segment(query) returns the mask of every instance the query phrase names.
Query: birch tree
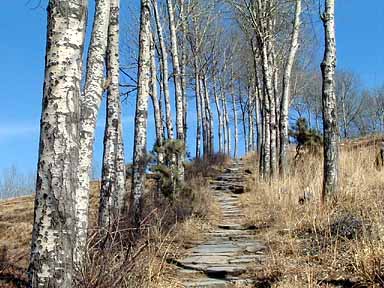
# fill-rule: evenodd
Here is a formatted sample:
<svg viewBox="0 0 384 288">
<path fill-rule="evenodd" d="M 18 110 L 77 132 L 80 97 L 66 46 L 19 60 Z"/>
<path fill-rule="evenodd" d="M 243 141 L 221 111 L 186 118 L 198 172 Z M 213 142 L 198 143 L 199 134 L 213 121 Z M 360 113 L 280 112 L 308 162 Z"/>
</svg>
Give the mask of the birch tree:
<svg viewBox="0 0 384 288">
<path fill-rule="evenodd" d="M 155 126 L 156 140 L 156 145 L 161 148 L 164 144 L 163 126 L 162 121 L 162 112 L 160 104 L 161 104 L 158 97 L 157 82 L 157 70 L 156 66 L 155 47 L 155 43 L 152 37 L 151 46 L 151 56 L 150 54 L 151 60 L 151 97 L 154 113 Z M 162 164 L 164 159 L 162 148 L 158 150 L 157 157 L 158 164 Z"/>
<path fill-rule="evenodd" d="M 223 122 L 222 108 L 221 103 L 217 89 L 217 83 L 216 78 L 215 71 L 213 71 L 213 84 L 212 82 L 213 88 L 213 93 L 216 110 L 218 117 L 219 124 L 218 129 L 219 153 L 224 153 L 224 146 L 223 131 L 224 127 Z"/>
<path fill-rule="evenodd" d="M 77 184 L 77 166 L 79 162 L 79 131 L 78 126 L 80 110 L 79 104 L 81 91 L 82 57 L 85 33 L 87 9 L 87 2 L 81 0 L 68 2 L 48 1 L 48 25 L 42 111 L 40 125 L 40 140 L 33 229 L 32 237 L 30 265 L 28 270 L 31 287 L 72 287 L 73 277 L 73 255 L 75 239 L 75 203 Z"/>
<path fill-rule="evenodd" d="M 334 13 L 335 9 L 335 0 L 325 0 L 325 10 L 321 17 L 323 22 L 325 33 L 325 48 L 323 60 L 321 64 L 322 78 L 323 78 L 322 85 L 323 122 L 324 148 L 324 173 L 322 199 L 321 198 L 323 204 L 326 196 L 334 196 L 338 188 L 338 135 L 337 112 L 337 105 L 335 89 L 336 46 L 335 29 L 335 17 Z"/>
<path fill-rule="evenodd" d="M 90 176 L 93 157 L 93 147 L 97 117 L 106 83 L 110 81 L 104 82 L 104 61 L 106 52 L 110 11 L 110 0 L 97 0 L 90 44 L 88 52 L 84 91 L 83 92 L 80 101 L 81 112 L 80 113 L 80 150 L 78 170 L 78 175 L 79 185 L 76 191 L 76 243 L 74 259 L 77 264 L 81 265 L 87 240 L 88 218 L 89 199 L 90 187 Z"/>
<path fill-rule="evenodd" d="M 167 0 L 168 13 L 169 21 L 169 25 L 171 44 L 172 53 L 173 69 L 173 74 L 175 95 L 176 109 L 176 122 L 177 138 L 184 146 L 184 123 L 183 100 L 183 95 L 180 70 L 179 60 L 178 43 L 176 33 L 174 10 L 172 0 Z M 183 164 L 184 160 L 184 151 L 179 153 L 177 161 L 179 180 L 183 181 L 184 177 L 184 168 Z"/>
<path fill-rule="evenodd" d="M 180 4 L 180 22 L 181 20 L 180 29 L 181 34 L 180 41 L 180 48 L 181 52 L 180 63 L 180 77 L 182 93 L 183 110 L 184 116 L 183 114 L 184 135 L 184 139 L 185 145 L 187 142 L 187 126 L 188 104 L 186 92 L 187 88 L 187 77 L 186 73 L 187 59 L 187 37 L 186 35 L 188 31 L 188 16 L 190 16 L 190 1 L 186 2 L 185 0 L 179 0 Z"/>
<path fill-rule="evenodd" d="M 199 66 L 197 56 L 195 56 L 194 62 L 195 62 L 194 66 L 195 82 L 195 87 L 196 107 L 196 137 L 196 142 L 195 146 L 196 150 L 195 155 L 196 159 L 201 157 L 201 119 L 202 115 L 201 106 L 201 96 L 200 98 L 201 93 L 200 80 L 199 71 Z"/>
<path fill-rule="evenodd" d="M 147 140 L 147 128 L 148 106 L 148 98 L 150 94 L 151 68 L 150 49 L 151 37 L 150 14 L 150 4 L 149 0 L 141 0 L 140 17 L 139 53 L 138 70 L 138 86 L 136 104 L 134 142 L 134 146 L 132 178 L 131 209 L 132 220 L 137 227 L 140 219 L 142 201 L 142 197 L 145 187 L 145 176 L 147 160 L 146 144 Z"/>
<path fill-rule="evenodd" d="M 160 50 L 160 55 L 162 74 L 162 86 L 165 104 L 165 115 L 168 139 L 172 139 L 174 138 L 172 118 L 171 109 L 171 103 L 169 91 L 169 84 L 168 80 L 169 76 L 168 67 L 168 54 L 167 49 L 164 38 L 163 30 L 159 13 L 158 6 L 158 0 L 152 0 L 154 16 L 155 16 L 156 25 L 159 42 Z"/>
<path fill-rule="evenodd" d="M 301 0 L 296 0 L 295 16 L 294 19 L 292 35 L 289 53 L 284 73 L 283 82 L 283 92 L 281 100 L 280 115 L 280 144 L 279 167 L 280 175 L 284 177 L 287 172 L 287 161 L 288 139 L 288 124 L 289 103 L 291 84 L 291 77 L 292 69 L 298 47 L 298 41 L 300 29 L 301 22 L 300 18 L 301 12 Z"/>
<path fill-rule="evenodd" d="M 106 63 L 107 71 L 107 76 L 110 81 L 107 92 L 107 108 L 106 125 L 104 137 L 104 149 L 99 211 L 99 226 L 105 230 L 110 230 L 112 225 L 122 216 L 121 214 L 125 209 L 125 203 L 127 199 L 127 192 L 125 188 L 125 171 L 124 148 L 122 137 L 122 128 L 121 109 L 119 85 L 119 0 L 111 0 L 111 9 L 108 33 L 108 39 Z"/>
<path fill-rule="evenodd" d="M 203 99 L 205 102 L 206 119 L 207 131 L 207 152 L 208 156 L 213 155 L 214 151 L 214 131 L 213 133 L 214 126 L 213 121 L 214 121 L 211 107 L 211 103 L 209 94 L 208 83 L 206 76 L 202 76 L 202 82 L 204 90 L 202 96 L 203 94 Z"/>
<path fill-rule="evenodd" d="M 234 74 L 233 71 L 233 67 L 231 67 L 231 90 L 230 95 L 231 93 L 232 107 L 233 114 L 234 128 L 234 152 L 233 157 L 236 159 L 238 156 L 238 132 L 237 105 L 234 88 L 235 84 Z"/>
</svg>

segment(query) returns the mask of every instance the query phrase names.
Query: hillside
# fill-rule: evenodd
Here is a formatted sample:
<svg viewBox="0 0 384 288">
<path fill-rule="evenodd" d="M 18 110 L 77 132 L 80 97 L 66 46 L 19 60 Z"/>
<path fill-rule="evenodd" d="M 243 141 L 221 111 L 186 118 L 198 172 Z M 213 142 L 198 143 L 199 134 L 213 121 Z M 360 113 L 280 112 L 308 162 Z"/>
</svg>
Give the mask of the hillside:
<svg viewBox="0 0 384 288">
<path fill-rule="evenodd" d="M 30 244 L 33 220 L 34 195 L 30 196 L 27 196 L 9 199 L 0 201 L 0 247 L 5 248 L 7 252 L 7 260 L 11 263 L 22 268 L 26 268 L 28 265 L 30 250 Z M 99 187 L 99 182 L 93 182 L 91 185 L 92 196 L 91 203 L 91 215 L 96 209 Z"/>
</svg>

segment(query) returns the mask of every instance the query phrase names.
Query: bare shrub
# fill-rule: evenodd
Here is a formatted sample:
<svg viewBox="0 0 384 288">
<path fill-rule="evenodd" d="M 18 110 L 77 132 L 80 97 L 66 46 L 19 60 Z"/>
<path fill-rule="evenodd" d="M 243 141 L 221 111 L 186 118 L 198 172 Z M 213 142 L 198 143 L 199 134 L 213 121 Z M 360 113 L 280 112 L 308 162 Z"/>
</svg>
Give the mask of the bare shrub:
<svg viewBox="0 0 384 288">
<path fill-rule="evenodd" d="M 121 220 L 108 231 L 101 231 L 98 227 L 94 228 L 91 234 L 87 249 L 85 264 L 81 267 L 77 267 L 76 287 L 88 288 L 93 287 L 103 288 L 118 287 L 182 287 L 172 275 L 174 267 L 168 264 L 167 260 L 177 258 L 185 241 L 198 236 L 200 230 L 206 228 L 214 211 L 212 197 L 206 190 L 206 182 L 199 178 L 190 178 L 178 194 L 175 199 L 170 199 L 157 191 L 156 186 L 156 180 L 149 178 L 146 184 L 148 192 L 143 196 L 142 209 L 142 218 L 138 229 L 132 224 L 127 213 L 127 218 Z"/>
</svg>

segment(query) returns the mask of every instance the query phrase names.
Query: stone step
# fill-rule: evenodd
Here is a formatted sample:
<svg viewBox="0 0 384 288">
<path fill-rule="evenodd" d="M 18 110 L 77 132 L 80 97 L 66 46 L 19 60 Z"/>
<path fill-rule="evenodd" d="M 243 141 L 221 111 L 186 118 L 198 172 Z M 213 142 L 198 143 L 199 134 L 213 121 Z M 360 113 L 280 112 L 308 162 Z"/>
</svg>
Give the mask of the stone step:
<svg viewBox="0 0 384 288">
<path fill-rule="evenodd" d="M 219 279 L 211 278 L 205 277 L 207 278 L 199 279 L 193 279 L 183 282 L 183 286 L 187 288 L 197 287 L 200 288 L 223 288 L 228 287 L 229 282 L 225 280 Z"/>
<path fill-rule="evenodd" d="M 210 181 L 218 181 L 222 182 L 235 181 L 243 182 L 247 179 L 241 175 L 236 176 L 234 175 L 222 175 L 218 176 Z"/>
<path fill-rule="evenodd" d="M 253 288 L 256 284 L 254 280 L 248 278 L 247 273 L 252 269 L 261 269 L 266 257 L 265 254 L 266 246 L 264 242 L 256 239 L 255 228 L 240 223 L 245 219 L 239 200 L 240 194 L 244 193 L 246 189 L 245 181 L 252 174 L 251 170 L 244 168 L 243 162 L 235 161 L 233 164 L 226 168 L 221 175 L 210 181 L 210 190 L 218 203 L 221 210 L 222 218 L 221 223 L 214 229 L 204 234 L 204 241 L 197 241 L 188 245 L 197 244 L 189 249 L 186 257 L 180 260 L 172 260 L 179 267 L 178 275 L 182 281 L 184 287 L 231 287 L 235 284 L 241 287 L 252 286 Z"/>
</svg>

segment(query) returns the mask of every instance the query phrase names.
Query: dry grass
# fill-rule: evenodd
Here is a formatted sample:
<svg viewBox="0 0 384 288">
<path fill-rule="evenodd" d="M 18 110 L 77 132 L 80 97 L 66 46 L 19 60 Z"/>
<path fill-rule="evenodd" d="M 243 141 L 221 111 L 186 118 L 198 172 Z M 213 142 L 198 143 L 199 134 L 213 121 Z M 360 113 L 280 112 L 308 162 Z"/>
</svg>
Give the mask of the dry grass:
<svg viewBox="0 0 384 288">
<path fill-rule="evenodd" d="M 181 257 L 186 249 L 196 242 L 202 240 L 203 232 L 210 229 L 211 225 L 219 216 L 219 210 L 207 190 L 207 177 L 214 175 L 229 160 L 219 155 L 209 160 L 210 165 L 204 165 L 199 160 L 187 166 L 188 181 L 186 186 L 175 201 L 171 202 L 163 197 L 154 196 L 156 184 L 150 179 L 146 185 L 149 191 L 145 196 L 143 212 L 144 219 L 142 223 L 140 236 L 133 232 L 128 223 L 124 223 L 110 235 L 112 240 L 108 241 L 108 245 L 100 249 L 100 232 L 97 228 L 97 217 L 99 194 L 99 182 L 93 182 L 91 187 L 90 212 L 90 239 L 87 251 L 86 264 L 82 267 L 77 267 L 76 287 L 92 288 L 115 287 L 182 287 L 175 277 L 174 266 L 167 263 L 168 259 Z M 0 287 L 26 287 L 26 269 L 28 265 L 33 218 L 34 196 L 30 196 L 0 201 Z"/>
<path fill-rule="evenodd" d="M 374 167 L 376 152 L 375 147 L 352 149 L 342 149 L 340 157 L 340 189 L 336 202 L 330 203 L 322 209 L 319 205 L 320 194 L 322 186 L 322 158 L 318 156 L 307 156 L 303 161 L 292 166 L 292 175 L 271 185 L 259 181 L 256 176 L 249 185 L 253 190 L 242 197 L 242 202 L 247 212 L 247 221 L 257 226 L 264 227 L 260 232 L 269 244 L 271 257 L 267 267 L 257 276 L 274 282 L 273 287 L 336 287 L 384 287 L 384 196 L 384 171 L 379 171 Z"/>
</svg>

